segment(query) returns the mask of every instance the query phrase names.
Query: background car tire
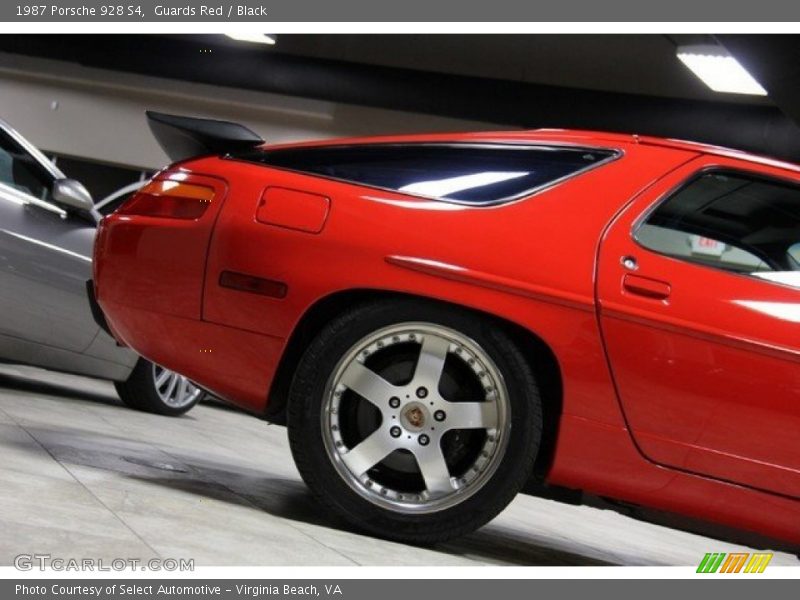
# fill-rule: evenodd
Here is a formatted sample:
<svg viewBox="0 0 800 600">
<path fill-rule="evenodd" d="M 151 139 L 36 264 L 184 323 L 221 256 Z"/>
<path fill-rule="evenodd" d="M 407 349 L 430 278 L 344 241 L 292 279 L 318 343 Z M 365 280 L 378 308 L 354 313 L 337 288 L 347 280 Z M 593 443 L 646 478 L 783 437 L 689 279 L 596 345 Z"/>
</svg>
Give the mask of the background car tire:
<svg viewBox="0 0 800 600">
<path fill-rule="evenodd" d="M 115 382 L 116 389 L 123 403 L 129 407 L 138 410 L 166 416 L 179 416 L 189 411 L 203 396 L 204 392 L 195 386 L 184 377 L 156 365 L 141 358 L 129 377 L 125 382 Z M 175 386 L 171 391 L 170 387 L 174 381 Z"/>
<path fill-rule="evenodd" d="M 331 321 L 309 345 L 297 368 L 290 392 L 287 417 L 290 446 L 300 474 L 317 498 L 351 526 L 381 537 L 409 543 L 434 543 L 469 533 L 492 519 L 508 504 L 528 480 L 540 445 L 542 426 L 541 401 L 533 372 L 517 346 L 497 323 L 470 312 L 420 300 L 379 301 L 359 306 Z M 340 385 L 337 373 L 349 373 L 354 350 L 363 354 L 375 348 L 372 366 L 384 361 L 383 375 L 408 383 L 404 392 L 415 386 L 419 372 L 414 365 L 410 383 L 407 375 L 398 374 L 405 367 L 402 352 L 411 352 L 413 332 L 419 329 L 420 349 L 432 338 L 445 338 L 444 365 L 437 389 L 450 388 L 449 395 L 461 393 L 462 382 L 471 382 L 472 372 L 457 371 L 472 358 L 476 376 L 489 377 L 505 390 L 496 388 L 491 420 L 495 428 L 455 430 L 456 444 L 448 433 L 428 431 L 427 426 L 440 426 L 427 412 L 417 442 L 424 432 L 442 436 L 440 447 L 454 491 L 446 485 L 433 495 L 421 468 L 416 446 L 400 449 L 368 471 L 356 476 L 364 467 L 351 469 L 347 458 L 363 440 L 345 443 L 345 424 L 354 421 L 343 413 L 352 413 L 351 403 L 357 405 L 355 422 L 361 423 L 364 397 Z M 413 394 L 396 409 L 382 408 L 376 436 L 386 422 L 390 425 L 414 413 L 412 405 L 425 404 L 434 396 L 414 399 Z M 483 449 L 471 467 L 478 475 L 453 473 L 458 450 L 470 460 L 475 448 L 458 440 L 462 433 Z M 403 472 L 406 463 L 387 468 L 388 461 L 406 460 L 408 454 L 417 466 L 417 474 Z M 395 438 L 405 444 L 414 444 L 404 422 L 402 433 Z M 394 340 L 397 344 L 394 357 L 384 358 Z M 422 482 L 423 490 L 411 489 L 414 476 Z M 491 390 L 482 402 L 490 402 Z M 453 414 L 461 414 L 452 402 Z M 501 434 L 501 422 L 508 424 Z M 351 381 L 350 374 L 341 381 Z"/>
</svg>

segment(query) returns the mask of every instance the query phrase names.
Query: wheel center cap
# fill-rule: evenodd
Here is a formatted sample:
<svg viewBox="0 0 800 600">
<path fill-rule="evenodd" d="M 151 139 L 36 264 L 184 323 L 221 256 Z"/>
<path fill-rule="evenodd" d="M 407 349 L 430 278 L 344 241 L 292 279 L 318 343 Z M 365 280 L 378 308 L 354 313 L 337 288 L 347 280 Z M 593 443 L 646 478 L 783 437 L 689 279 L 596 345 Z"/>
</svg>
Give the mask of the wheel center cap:
<svg viewBox="0 0 800 600">
<path fill-rule="evenodd" d="M 428 413 L 425 407 L 419 403 L 413 402 L 405 406 L 400 413 L 400 420 L 402 424 L 407 430 L 414 431 L 418 431 L 424 428 L 426 423 L 428 420 Z"/>
<path fill-rule="evenodd" d="M 409 423 L 415 427 L 420 427 L 424 425 L 425 417 L 423 412 L 420 408 L 416 407 L 412 407 L 406 411 L 405 416 Z"/>
</svg>

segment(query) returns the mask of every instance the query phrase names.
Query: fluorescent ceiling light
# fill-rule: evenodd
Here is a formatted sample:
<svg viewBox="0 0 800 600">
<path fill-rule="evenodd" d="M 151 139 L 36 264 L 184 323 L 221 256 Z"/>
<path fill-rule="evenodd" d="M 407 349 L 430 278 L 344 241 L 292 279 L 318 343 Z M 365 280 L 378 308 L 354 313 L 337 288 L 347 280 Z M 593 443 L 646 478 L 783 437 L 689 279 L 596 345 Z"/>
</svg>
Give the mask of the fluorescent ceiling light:
<svg viewBox="0 0 800 600">
<path fill-rule="evenodd" d="M 685 65 L 711 89 L 718 92 L 767 96 L 767 92 L 747 71 L 739 62 L 722 47 L 715 45 L 692 45 L 678 47 L 677 56 Z"/>
<path fill-rule="evenodd" d="M 239 41 L 270 45 L 274 45 L 276 42 L 275 37 L 267 34 L 257 33 L 242 32 L 240 33 L 229 33 L 224 35 L 230 38 Z"/>
</svg>

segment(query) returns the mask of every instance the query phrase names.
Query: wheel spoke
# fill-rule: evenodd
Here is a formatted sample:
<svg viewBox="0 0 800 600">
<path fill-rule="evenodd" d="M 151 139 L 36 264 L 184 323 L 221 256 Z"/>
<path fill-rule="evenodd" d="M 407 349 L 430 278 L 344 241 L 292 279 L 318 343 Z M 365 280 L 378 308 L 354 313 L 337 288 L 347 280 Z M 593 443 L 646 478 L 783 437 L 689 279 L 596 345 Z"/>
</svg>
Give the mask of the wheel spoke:
<svg viewBox="0 0 800 600">
<path fill-rule="evenodd" d="M 442 424 L 448 429 L 489 429 L 497 427 L 498 421 L 497 405 L 495 401 L 489 402 L 456 402 L 448 403 L 446 411 L 446 419 Z"/>
<path fill-rule="evenodd" d="M 155 384 L 158 389 L 166 382 L 169 377 L 171 373 L 168 369 L 162 369 L 161 373 L 156 377 Z"/>
<path fill-rule="evenodd" d="M 449 493 L 453 491 L 453 487 L 450 474 L 442 452 L 438 445 L 432 445 L 425 449 L 419 449 L 414 452 L 419 467 L 427 490 L 430 495 L 445 493 Z"/>
<path fill-rule="evenodd" d="M 179 380 L 180 380 L 176 397 L 177 402 L 182 402 L 185 400 L 187 393 L 187 385 L 188 381 L 184 376 L 179 376 Z"/>
<path fill-rule="evenodd" d="M 374 404 L 379 408 L 383 408 L 391 397 L 397 395 L 399 392 L 397 388 L 361 363 L 357 361 L 353 361 L 346 369 L 342 375 L 340 382 L 348 388 Z"/>
<path fill-rule="evenodd" d="M 423 340 L 414 376 L 414 384 L 428 387 L 432 391 L 437 391 L 439 383 L 447 356 L 450 342 L 443 338 L 432 335 L 426 335 Z"/>
<path fill-rule="evenodd" d="M 166 391 L 164 393 L 164 398 L 168 401 L 172 396 L 174 392 L 178 382 L 178 377 L 176 373 L 170 372 L 170 377 L 169 384 Z"/>
<path fill-rule="evenodd" d="M 358 476 L 360 476 L 386 457 L 395 449 L 393 441 L 388 435 L 384 429 L 380 428 L 340 457 L 351 472 Z"/>
</svg>

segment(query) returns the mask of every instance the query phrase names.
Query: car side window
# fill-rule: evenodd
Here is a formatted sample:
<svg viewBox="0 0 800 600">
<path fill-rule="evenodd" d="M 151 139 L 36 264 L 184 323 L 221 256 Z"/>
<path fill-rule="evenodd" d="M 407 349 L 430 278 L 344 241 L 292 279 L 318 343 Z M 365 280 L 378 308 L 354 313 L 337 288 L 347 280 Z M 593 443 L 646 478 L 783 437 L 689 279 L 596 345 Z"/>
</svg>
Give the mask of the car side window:
<svg viewBox="0 0 800 600">
<path fill-rule="evenodd" d="M 51 200 L 53 177 L 22 147 L 10 136 L 0 129 L 0 183 L 47 202 Z"/>
<path fill-rule="evenodd" d="M 800 289 L 800 187 L 774 180 L 733 172 L 719 171 L 705 173 L 695 178 L 658 205 L 635 231 L 635 239 L 646 248 L 679 259 L 731 272 L 749 275 Z"/>
<path fill-rule="evenodd" d="M 618 153 L 609 150 L 515 145 L 448 144 L 434 143 L 382 144 L 381 143 L 349 146 L 324 146 L 260 150 L 233 156 L 241 159 L 359 184 L 430 198 L 475 205 L 493 204 L 519 198 L 616 157 Z"/>
<path fill-rule="evenodd" d="M 800 270 L 800 243 L 797 243 L 788 249 L 787 253 L 789 257 L 790 262 L 796 269 Z"/>
</svg>

